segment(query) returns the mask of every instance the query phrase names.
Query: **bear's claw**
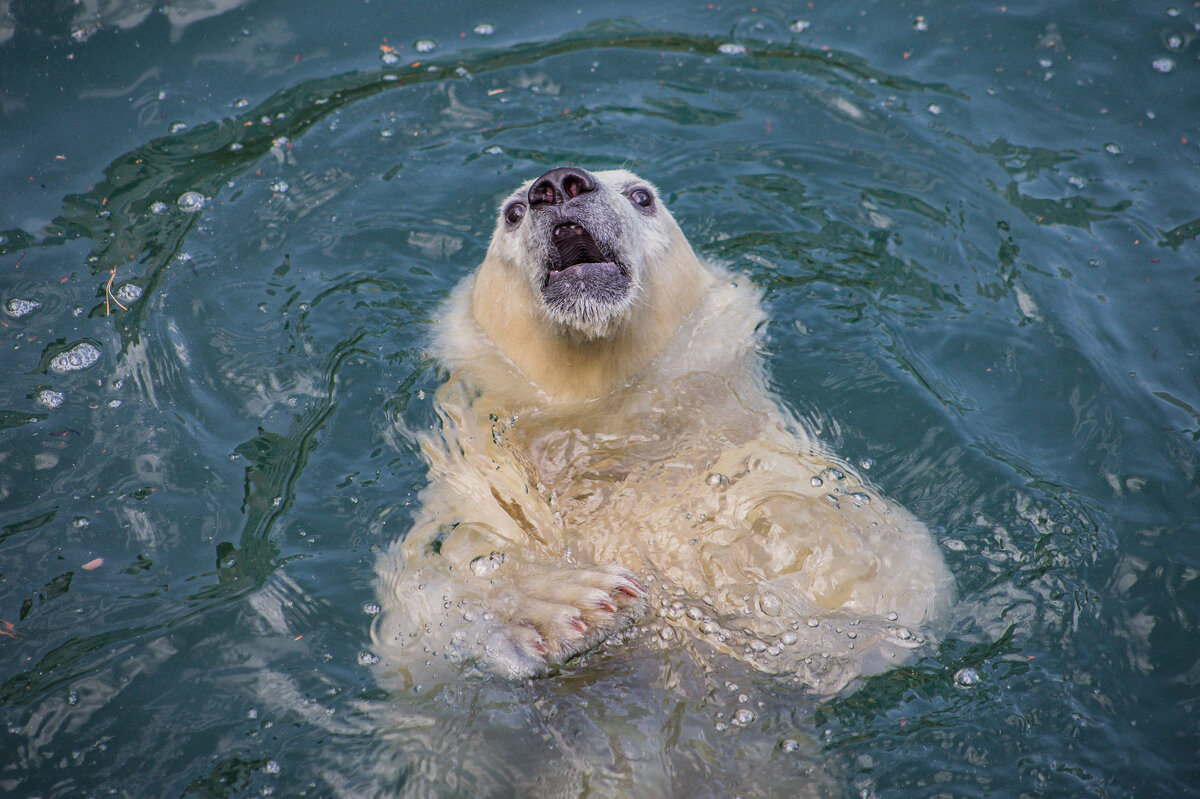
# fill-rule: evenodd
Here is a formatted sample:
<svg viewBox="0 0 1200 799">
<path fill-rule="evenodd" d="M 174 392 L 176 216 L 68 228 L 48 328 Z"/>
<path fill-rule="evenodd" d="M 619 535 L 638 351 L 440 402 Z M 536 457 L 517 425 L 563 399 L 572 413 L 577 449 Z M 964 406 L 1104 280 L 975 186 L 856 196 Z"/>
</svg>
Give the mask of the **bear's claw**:
<svg viewBox="0 0 1200 799">
<path fill-rule="evenodd" d="M 546 665 L 559 664 L 595 646 L 633 622 L 645 611 L 647 590 L 627 569 L 613 566 L 594 567 L 540 572 L 522 577 L 516 585 L 518 598 L 509 616 L 512 624 L 533 633 L 531 639 L 514 630 L 514 640 L 526 639 L 526 652 L 542 657 Z"/>
</svg>

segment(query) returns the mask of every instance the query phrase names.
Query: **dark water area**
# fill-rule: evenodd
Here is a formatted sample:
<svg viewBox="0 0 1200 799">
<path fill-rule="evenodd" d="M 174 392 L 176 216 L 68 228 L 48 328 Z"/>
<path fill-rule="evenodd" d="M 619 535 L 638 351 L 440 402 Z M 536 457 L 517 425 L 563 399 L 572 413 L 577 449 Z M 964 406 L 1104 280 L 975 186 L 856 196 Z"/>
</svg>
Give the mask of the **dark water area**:
<svg viewBox="0 0 1200 799">
<path fill-rule="evenodd" d="M 455 695 L 394 698 L 375 685 L 369 639 L 377 552 L 405 533 L 426 469 L 407 431 L 433 425 L 438 370 L 425 351 L 440 301 L 483 257 L 500 197 L 557 164 L 629 168 L 655 183 L 700 255 L 750 276 L 767 294 L 766 358 L 780 398 L 881 489 L 929 524 L 956 579 L 960 601 L 921 657 L 830 700 L 808 701 L 760 674 L 687 702 L 678 747 L 710 795 L 983 796 L 1179 796 L 1200 794 L 1200 251 L 1200 4 L 1188 2 L 917 2 L 498 4 L 222 0 L 35 2 L 0 0 L 0 606 L 0 791 L 9 796 L 404 795 L 427 757 L 458 762 L 462 779 L 444 795 L 508 795 L 555 735 L 668 700 L 638 678 L 670 664 L 585 658 L 554 677 L 514 686 L 464 684 Z M 512 730 L 510 769 L 452 746 L 492 730 Z M 567 764 L 581 773 L 620 766 L 613 742 Z"/>
</svg>

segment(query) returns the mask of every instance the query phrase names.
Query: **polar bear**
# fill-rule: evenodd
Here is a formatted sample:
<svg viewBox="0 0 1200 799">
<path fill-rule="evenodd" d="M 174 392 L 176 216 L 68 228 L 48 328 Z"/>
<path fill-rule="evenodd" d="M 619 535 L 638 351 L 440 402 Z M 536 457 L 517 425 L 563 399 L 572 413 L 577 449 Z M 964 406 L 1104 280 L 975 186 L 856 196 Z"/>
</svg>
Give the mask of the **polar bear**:
<svg viewBox="0 0 1200 799">
<path fill-rule="evenodd" d="M 441 314 L 432 350 L 448 374 L 435 399 L 441 428 L 417 434 L 430 472 L 411 531 L 380 557 L 377 569 L 381 610 L 371 628 L 381 675 L 403 686 L 417 687 L 477 670 L 516 678 L 540 675 L 595 647 L 633 639 L 634 645 L 691 648 L 701 659 L 714 650 L 821 691 L 839 691 L 855 678 L 899 662 L 954 599 L 953 581 L 928 530 L 904 509 L 885 501 L 825 449 L 768 388 L 758 348 L 764 318 L 759 291 L 746 279 L 699 260 L 653 184 L 625 170 L 591 172 L 563 166 L 524 184 L 503 201 L 485 260 L 453 292 Z"/>
</svg>

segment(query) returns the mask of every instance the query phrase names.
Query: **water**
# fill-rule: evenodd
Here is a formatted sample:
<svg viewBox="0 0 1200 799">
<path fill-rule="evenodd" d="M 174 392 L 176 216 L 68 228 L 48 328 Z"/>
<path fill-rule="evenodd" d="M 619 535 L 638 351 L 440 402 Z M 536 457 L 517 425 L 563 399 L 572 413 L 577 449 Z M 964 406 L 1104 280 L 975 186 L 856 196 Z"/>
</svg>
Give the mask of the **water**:
<svg viewBox="0 0 1200 799">
<path fill-rule="evenodd" d="M 0 291 L 4 374 L 0 422 L 0 787 L 15 796 L 403 793 L 431 763 L 463 763 L 461 795 L 502 795 L 540 762 L 570 779 L 617 770 L 643 746 L 677 740 L 677 785 L 708 786 L 713 795 L 949 795 L 1112 796 L 1195 795 L 1199 772 L 1198 373 L 1198 11 L 1189 4 L 858 2 L 832 4 L 524 6 L 347 5 L 334 15 L 317 2 L 177 2 L 0 6 Z M 851 463 L 871 460 L 870 479 L 933 528 L 960 589 L 951 620 L 917 660 L 826 701 L 747 671 L 709 683 L 670 642 L 596 656 L 554 678 L 514 686 L 468 680 L 442 696 L 390 697 L 374 682 L 369 646 L 375 553 L 405 532 L 425 470 L 406 432 L 430 425 L 438 374 L 423 348 L 439 300 L 483 256 L 496 202 L 520 181 L 561 163 L 630 168 L 655 182 L 698 251 L 764 286 L 770 314 L 766 352 L 777 392 Z M 473 744 L 506 730 L 510 751 L 472 762 Z"/>
</svg>

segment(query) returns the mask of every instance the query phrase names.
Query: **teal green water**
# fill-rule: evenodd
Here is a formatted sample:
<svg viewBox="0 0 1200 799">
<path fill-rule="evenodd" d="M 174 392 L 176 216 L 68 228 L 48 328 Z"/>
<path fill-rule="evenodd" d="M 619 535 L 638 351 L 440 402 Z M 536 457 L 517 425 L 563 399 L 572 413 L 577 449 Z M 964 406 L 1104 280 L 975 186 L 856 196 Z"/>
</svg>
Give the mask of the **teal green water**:
<svg viewBox="0 0 1200 799">
<path fill-rule="evenodd" d="M 404 430 L 432 424 L 437 368 L 422 353 L 439 301 L 483 256 L 499 197 L 554 165 L 627 166 L 656 183 L 697 250 L 763 285 L 771 315 L 765 353 L 780 397 L 934 531 L 959 585 L 960 603 L 923 657 L 825 703 L 751 673 L 734 688 L 680 699 L 674 725 L 641 731 L 676 738 L 680 795 L 1027 796 L 1175 796 L 1200 794 L 1200 364 L 1200 42 L 1200 9 L 1191 4 L 909 2 L 525 5 L 276 2 L 41 4 L 0 2 L 0 572 L 0 790 L 11 796 L 403 795 L 415 772 L 437 757 L 458 769 L 445 795 L 507 795 L 538 769 L 606 770 L 634 756 L 602 731 L 673 697 L 638 678 L 662 664 L 585 662 L 556 677 L 515 686 L 469 684 L 443 697 L 388 697 L 373 684 L 369 646 L 375 552 L 404 533 L 425 468 Z M 509 738 L 505 762 L 435 745 L 457 736 Z M 726 724 L 742 693 L 756 712 L 751 725 Z"/>
</svg>

